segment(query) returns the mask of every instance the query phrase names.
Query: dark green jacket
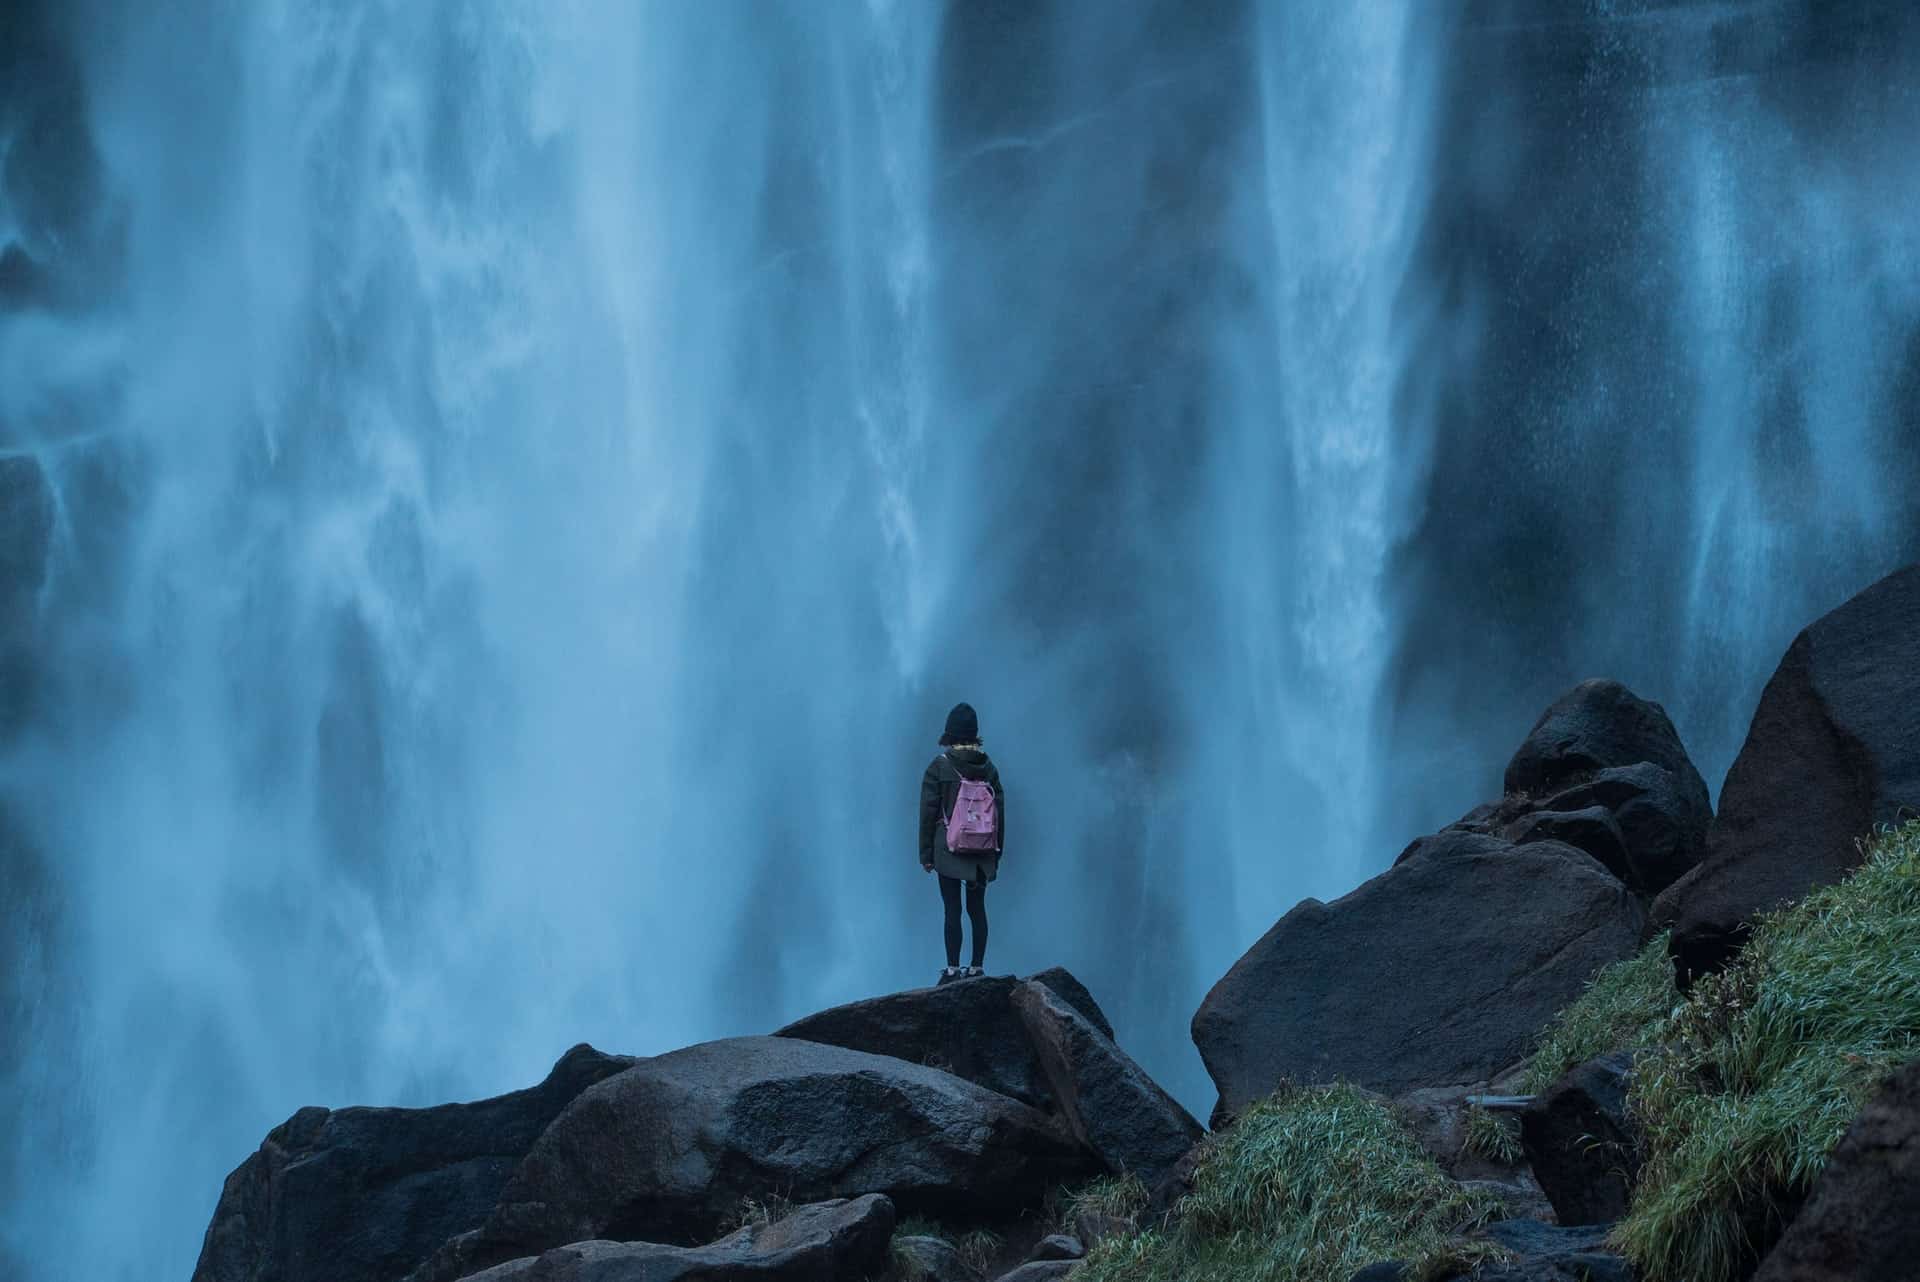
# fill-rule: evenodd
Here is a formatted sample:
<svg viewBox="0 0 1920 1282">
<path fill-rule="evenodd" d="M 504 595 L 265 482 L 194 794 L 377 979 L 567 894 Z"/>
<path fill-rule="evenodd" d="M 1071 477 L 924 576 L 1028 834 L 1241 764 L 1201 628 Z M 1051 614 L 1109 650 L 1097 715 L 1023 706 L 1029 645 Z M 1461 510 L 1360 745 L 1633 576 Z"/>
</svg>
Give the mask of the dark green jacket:
<svg viewBox="0 0 1920 1282">
<path fill-rule="evenodd" d="M 946 848 L 946 818 L 956 803 L 962 778 L 988 781 L 995 797 L 999 848 L 1005 851 L 1006 799 L 997 769 L 984 751 L 953 748 L 936 757 L 924 773 L 921 789 L 918 856 L 922 866 L 930 864 L 942 875 L 961 880 L 993 881 L 996 877 L 1000 854 L 968 852 L 956 855 Z"/>
</svg>

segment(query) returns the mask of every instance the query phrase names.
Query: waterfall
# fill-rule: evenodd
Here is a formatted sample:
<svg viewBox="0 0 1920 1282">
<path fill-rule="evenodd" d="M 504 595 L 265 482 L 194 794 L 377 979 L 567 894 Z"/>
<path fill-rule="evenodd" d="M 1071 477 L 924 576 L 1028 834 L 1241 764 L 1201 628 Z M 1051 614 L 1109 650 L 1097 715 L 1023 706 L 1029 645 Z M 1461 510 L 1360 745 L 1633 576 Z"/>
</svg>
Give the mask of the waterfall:
<svg viewBox="0 0 1920 1282">
<path fill-rule="evenodd" d="M 827 1004 L 928 982 L 938 964 L 938 898 L 912 859 L 915 790 L 948 706 L 969 699 L 1009 784 L 1010 853 L 992 893 L 994 971 L 1072 967 L 1109 1008 L 1123 1044 L 1192 1107 L 1207 1101 L 1185 1022 L 1210 982 L 1299 897 L 1339 895 L 1487 794 L 1534 713 L 1574 679 L 1613 674 L 1666 704 L 1714 784 L 1792 630 L 1920 550 L 1920 327 L 1911 139 L 1920 23 L 1902 4 L 1700 4 L 1005 2 L 127 5 L 29 6 L 0 33 L 0 1029 L 21 1053 L 0 1060 L 0 1271 L 43 1278 L 185 1276 L 224 1175 L 299 1105 L 426 1104 L 530 1084 L 573 1041 L 636 1054 L 774 1026 Z"/>
</svg>

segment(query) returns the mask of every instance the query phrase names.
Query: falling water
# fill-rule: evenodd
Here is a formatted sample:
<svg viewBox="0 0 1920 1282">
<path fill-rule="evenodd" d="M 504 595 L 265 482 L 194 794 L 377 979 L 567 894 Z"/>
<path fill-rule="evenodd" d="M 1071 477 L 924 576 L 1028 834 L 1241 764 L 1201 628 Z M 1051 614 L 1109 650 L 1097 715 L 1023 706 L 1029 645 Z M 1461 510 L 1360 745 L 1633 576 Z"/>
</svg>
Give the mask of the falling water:
<svg viewBox="0 0 1920 1282">
<path fill-rule="evenodd" d="M 1920 21 L 1897 3 L 1136 3 L 120 6 L 26 8 L 0 24 L 0 1007 L 0 1064 L 0 1271 L 42 1278 L 185 1276 L 223 1175 L 299 1104 L 431 1103 L 524 1085 L 574 1040 L 645 1054 L 929 978 L 937 901 L 911 859 L 914 788 L 947 705 L 968 697 L 1010 782 L 1010 855 L 994 896 L 994 968 L 1074 967 L 1150 1070 L 1205 1111 L 1184 1021 L 1213 977 L 1298 897 L 1339 894 L 1486 792 L 1531 714 L 1572 679 L 1608 672 L 1667 702 L 1711 780 L 1733 756 L 1757 687 L 1796 626 L 1920 550 L 1920 308 L 1913 148 Z"/>
</svg>

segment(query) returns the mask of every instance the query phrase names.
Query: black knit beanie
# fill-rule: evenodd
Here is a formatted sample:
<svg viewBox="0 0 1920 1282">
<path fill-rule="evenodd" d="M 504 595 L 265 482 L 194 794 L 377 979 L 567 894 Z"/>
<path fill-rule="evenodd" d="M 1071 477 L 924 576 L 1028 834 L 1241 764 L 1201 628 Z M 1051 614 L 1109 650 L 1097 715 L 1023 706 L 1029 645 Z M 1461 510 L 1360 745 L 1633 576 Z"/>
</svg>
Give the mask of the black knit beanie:
<svg viewBox="0 0 1920 1282">
<path fill-rule="evenodd" d="M 979 739 L 977 716 L 971 705 L 963 702 L 956 705 L 948 715 L 944 732 L 939 741 L 942 746 L 964 743 L 978 743 Z"/>
</svg>

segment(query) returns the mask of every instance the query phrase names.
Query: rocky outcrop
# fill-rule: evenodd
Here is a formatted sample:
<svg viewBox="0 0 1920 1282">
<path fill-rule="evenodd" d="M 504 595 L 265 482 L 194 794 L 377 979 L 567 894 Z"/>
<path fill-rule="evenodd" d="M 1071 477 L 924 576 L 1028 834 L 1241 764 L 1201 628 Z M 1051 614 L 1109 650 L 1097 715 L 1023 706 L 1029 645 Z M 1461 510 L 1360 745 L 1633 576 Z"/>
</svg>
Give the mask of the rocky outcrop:
<svg viewBox="0 0 1920 1282">
<path fill-rule="evenodd" d="M 1614 681 L 1587 681 L 1560 697 L 1542 716 L 1506 769 L 1507 795 L 1476 808 L 1447 831 L 1495 836 L 1520 844 L 1555 840 L 1590 854 L 1645 901 L 1653 898 L 1696 866 L 1705 853 L 1712 812 L 1707 790 L 1664 710 Z"/>
<path fill-rule="evenodd" d="M 1654 922 L 1672 928 L 1671 946 L 1681 982 L 1724 965 L 1743 946 L 1754 915 L 1841 879 L 1861 862 L 1860 842 L 1874 826 L 1920 811 L 1920 694 L 1920 567 L 1910 567 L 1883 580 L 1811 625 L 1795 639 L 1764 691 L 1744 745 L 1727 775 L 1705 862 L 1662 895 L 1653 908 Z"/>
<path fill-rule="evenodd" d="M 832 1282 L 836 1279 L 878 1277 L 887 1263 L 895 1215 L 890 1201 L 882 1195 L 803 1206 L 777 1221 L 744 1227 L 708 1246 L 688 1248 L 641 1242 L 588 1241 L 564 1246 L 535 1257 L 509 1262 L 472 1275 L 472 1282 Z"/>
<path fill-rule="evenodd" d="M 1835 1149 L 1803 1208 L 1760 1268 L 1754 1282 L 1908 1282 L 1920 1269 L 1920 1063 L 1897 1072 L 1864 1108 Z"/>
<path fill-rule="evenodd" d="M 1214 986 L 1192 1021 L 1193 1037 L 1220 1093 L 1220 1116 L 1231 1115 L 1288 1079 L 1305 1084 L 1345 1080 L 1386 1093 L 1491 1078 L 1526 1055 L 1541 1029 L 1602 966 L 1632 954 L 1642 933 L 1643 913 L 1631 892 L 1589 856 L 1553 841 L 1517 846 L 1483 834 L 1456 832 L 1418 843 L 1396 866 L 1331 904 L 1308 899 L 1286 915 Z"/>
<path fill-rule="evenodd" d="M 1621 1051 L 1576 1066 L 1534 1099 L 1521 1115 L 1521 1136 L 1533 1173 L 1562 1224 L 1583 1225 L 1608 1223 L 1625 1216 L 1639 1163 L 1638 1141 L 1627 1105 L 1635 1054 Z"/>
<path fill-rule="evenodd" d="M 879 1054 L 940 1068 L 997 1093 L 1045 1110 L 1054 1104 L 1050 1087 L 1011 999 L 1021 982 L 1011 977 L 980 977 L 934 987 L 911 990 L 843 1005 L 803 1018 L 777 1031 L 776 1035 Z M 1104 1014 L 1082 984 L 1064 969 L 1054 968 L 1033 977 L 1098 1026 L 1108 1028 Z"/>
<path fill-rule="evenodd" d="M 803 1202 L 885 1192 L 906 1212 L 984 1218 L 1037 1205 L 1047 1187 L 1093 1174 L 1098 1168 L 1057 1122 L 1026 1106 L 935 1068 L 793 1038 L 751 1037 L 712 1042 L 642 1061 L 580 1095 L 547 1129 L 514 1173 L 481 1230 L 446 1247 L 420 1277 L 443 1280 L 566 1244 L 604 1237 L 689 1245 L 706 1240 L 741 1199 L 774 1193 Z"/>
<path fill-rule="evenodd" d="M 1588 680 L 1564 694 L 1545 711 L 1510 760 L 1504 775 L 1506 793 L 1545 798 L 1606 769 L 1648 762 L 1667 770 L 1681 785 L 1683 792 L 1703 808 L 1709 804 L 1708 791 L 1662 706 L 1640 698 L 1618 681 Z"/>
<path fill-rule="evenodd" d="M 1115 1174 L 1134 1174 L 1150 1188 L 1203 1137 L 1202 1127 L 1109 1038 L 1045 984 L 1034 982 L 1020 985 L 1012 999 L 1049 1082 L 1053 1096 L 1074 1135 Z"/>
<path fill-rule="evenodd" d="M 635 1062 L 581 1045 L 569 1050 L 537 1087 L 482 1101 L 423 1109 L 373 1108 L 303 1109 L 268 1135 L 259 1149 L 228 1177 L 206 1234 L 193 1282 L 392 1282 L 406 1274 L 449 1238 L 482 1224 L 520 1161 L 556 1116 L 583 1091 Z"/>
</svg>

